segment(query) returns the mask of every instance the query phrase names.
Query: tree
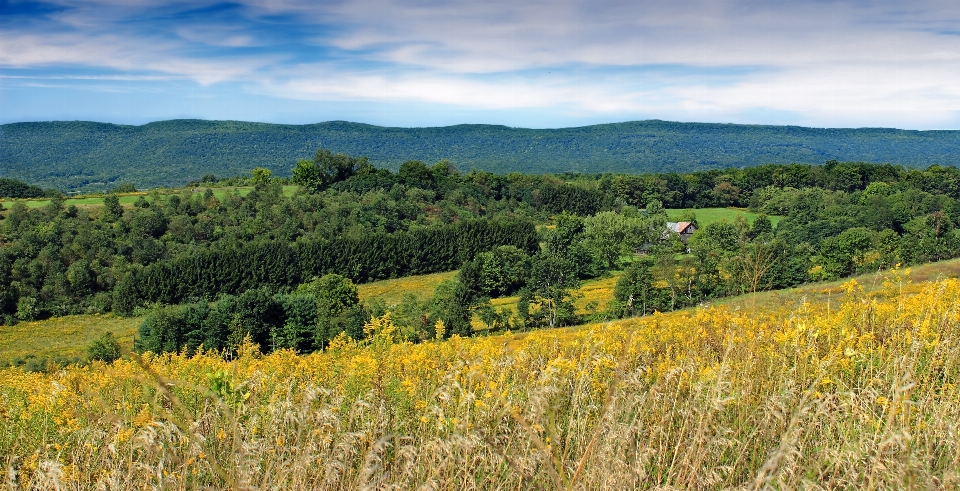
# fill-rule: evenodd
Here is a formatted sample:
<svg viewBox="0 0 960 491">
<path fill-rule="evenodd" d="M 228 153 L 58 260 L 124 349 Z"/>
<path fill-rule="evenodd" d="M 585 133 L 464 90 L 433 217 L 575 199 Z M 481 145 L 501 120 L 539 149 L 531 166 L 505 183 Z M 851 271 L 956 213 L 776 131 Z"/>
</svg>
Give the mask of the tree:
<svg viewBox="0 0 960 491">
<path fill-rule="evenodd" d="M 454 334 L 465 337 L 472 334 L 471 320 L 472 316 L 472 309 L 477 301 L 471 293 L 469 288 L 459 279 L 453 280 L 446 280 L 436 287 L 430 307 L 432 317 L 443 321 L 446 328 L 444 335 L 448 337 Z"/>
<path fill-rule="evenodd" d="M 270 182 L 272 177 L 272 173 L 269 169 L 262 167 L 257 167 L 252 170 L 252 177 L 251 179 L 254 184 L 266 184 Z"/>
<path fill-rule="evenodd" d="M 339 182 L 345 181 L 361 171 L 368 172 L 372 171 L 372 166 L 365 157 L 356 158 L 340 153 L 334 154 L 330 150 L 321 148 L 317 151 L 312 159 L 302 159 L 297 162 L 292 172 L 292 182 L 298 184 L 315 191 L 322 191 Z"/>
<path fill-rule="evenodd" d="M 5 178 L 0 178 L 0 198 L 12 197 L 13 198 L 32 198 L 44 196 L 44 190 L 36 186 L 29 185 L 25 182 L 13 179 Z"/>
<path fill-rule="evenodd" d="M 313 160 L 301 159 L 296 164 L 292 172 L 292 181 L 296 184 L 313 189 L 318 189 L 323 182 L 320 171 L 317 165 Z"/>
<path fill-rule="evenodd" d="M 337 274 L 328 274 L 297 286 L 297 293 L 308 294 L 314 298 L 319 312 L 323 314 L 336 314 L 344 311 L 360 303 L 358 289 L 350 279 Z"/>
<path fill-rule="evenodd" d="M 556 216 L 554 220 L 556 225 L 552 230 L 549 228 L 545 235 L 544 244 L 546 252 L 564 257 L 568 255 L 569 250 L 582 240 L 584 229 L 584 222 L 582 218 L 565 213 Z"/>
<path fill-rule="evenodd" d="M 609 269 L 614 269 L 621 255 L 632 249 L 627 245 L 637 242 L 631 235 L 631 231 L 627 224 L 627 219 L 621 215 L 611 211 L 605 211 L 584 219 L 584 245 Z"/>
<path fill-rule="evenodd" d="M 105 221 L 113 222 L 119 219 L 123 214 L 123 210 L 120 204 L 118 196 L 115 194 L 109 194 L 104 199 L 104 206 L 101 213 Z"/>
<path fill-rule="evenodd" d="M 314 347 L 315 338 L 314 334 L 317 328 L 318 320 L 317 301 L 312 295 L 294 294 L 280 297 L 285 319 L 284 324 L 273 334 L 275 347 L 280 348 L 289 348 L 302 352 L 311 351 Z"/>
<path fill-rule="evenodd" d="M 362 337 L 363 315 L 357 288 L 351 280 L 338 274 L 328 274 L 298 286 L 296 292 L 301 295 L 306 295 L 314 299 L 316 311 L 316 328 L 314 338 L 314 344 L 317 349 L 321 348 L 341 332 L 345 332 L 353 338 L 358 339 Z"/>
<path fill-rule="evenodd" d="M 548 229 L 544 235 L 544 248 L 547 253 L 554 254 L 566 259 L 575 265 L 578 278 L 588 278 L 598 276 L 603 269 L 603 265 L 599 263 L 597 258 L 592 254 L 584 240 L 584 219 L 575 215 L 563 213 L 554 218 L 556 224 L 553 229 Z"/>
<path fill-rule="evenodd" d="M 118 193 L 132 193 L 137 192 L 136 186 L 132 183 L 127 182 L 125 183 L 121 183 L 119 184 L 111 190 L 111 194 Z"/>
<path fill-rule="evenodd" d="M 778 252 L 779 248 L 777 244 L 769 241 L 757 240 L 749 243 L 745 242 L 739 255 L 737 256 L 748 291 L 755 294 L 761 286 L 765 286 L 772 281 L 768 273 L 780 259 Z"/>
<path fill-rule="evenodd" d="M 436 183 L 434 174 L 422 161 L 407 161 L 402 164 L 398 171 L 398 176 L 403 184 L 411 187 L 415 187 L 423 189 L 434 189 Z"/>
<path fill-rule="evenodd" d="M 89 345 L 87 351 L 88 355 L 87 358 L 91 361 L 99 360 L 107 363 L 111 363 L 121 357 L 122 353 L 122 349 L 119 343 L 110 331 L 107 331 Z"/>
<path fill-rule="evenodd" d="M 533 257 L 531 267 L 531 276 L 528 283 L 532 294 L 543 306 L 547 311 L 548 325 L 552 328 L 558 324 L 573 320 L 573 291 L 579 288 L 580 282 L 576 275 L 576 268 L 571 262 L 564 258 L 551 253 L 540 253 Z"/>
<path fill-rule="evenodd" d="M 237 296 L 234 308 L 234 314 L 236 322 L 234 326 L 234 338 L 229 348 L 235 349 L 248 334 L 252 342 L 256 343 L 265 351 L 272 349 L 271 333 L 282 325 L 283 317 L 282 304 L 265 288 L 249 289 Z"/>
<path fill-rule="evenodd" d="M 773 232 L 773 228 L 772 223 L 766 214 L 760 214 L 753 222 L 749 235 L 752 240 L 763 235 L 772 234 Z"/>
<path fill-rule="evenodd" d="M 529 273 L 529 257 L 517 247 L 508 245 L 499 247 L 493 251 L 479 253 L 475 260 L 478 264 L 480 274 L 479 283 L 480 281 L 479 293 L 486 296 L 497 297 L 511 294 L 524 285 Z"/>
<path fill-rule="evenodd" d="M 38 302 L 36 298 L 29 296 L 21 296 L 17 302 L 16 315 L 16 319 L 27 321 L 35 320 L 39 314 Z"/>
<path fill-rule="evenodd" d="M 112 311 L 116 314 L 122 317 L 127 317 L 132 315 L 139 302 L 139 297 L 136 280 L 131 273 L 122 277 L 113 291 Z"/>
<path fill-rule="evenodd" d="M 648 256 L 642 256 L 628 266 L 618 280 L 614 290 L 614 313 L 616 317 L 624 317 L 640 315 L 644 315 L 656 309 L 659 304 L 655 299 L 658 295 L 652 284 L 655 280 L 651 270 L 654 264 L 654 259 Z"/>
</svg>

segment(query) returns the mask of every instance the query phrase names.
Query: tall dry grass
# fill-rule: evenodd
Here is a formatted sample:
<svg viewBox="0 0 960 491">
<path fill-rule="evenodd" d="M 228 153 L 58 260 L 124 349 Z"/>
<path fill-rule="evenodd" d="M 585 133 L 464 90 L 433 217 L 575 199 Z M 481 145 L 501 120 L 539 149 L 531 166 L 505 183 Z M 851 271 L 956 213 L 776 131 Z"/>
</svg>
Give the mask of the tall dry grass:
<svg viewBox="0 0 960 491">
<path fill-rule="evenodd" d="M 326 353 L 301 356 L 286 351 L 264 356 L 248 345 L 232 362 L 211 354 L 146 356 L 43 375 L 7 369 L 0 380 L 0 458 L 7 486 L 17 489 L 195 489 L 199 488 L 376 489 L 953 489 L 960 487 L 960 312 L 960 283 L 956 279 L 906 286 L 895 271 L 883 289 L 867 295 L 852 281 L 840 306 L 805 304 L 798 309 L 749 312 L 713 307 L 583 328 L 410 345 L 399 341 L 388 317 L 367 325 L 371 337 L 362 344 L 339 338 Z"/>
</svg>

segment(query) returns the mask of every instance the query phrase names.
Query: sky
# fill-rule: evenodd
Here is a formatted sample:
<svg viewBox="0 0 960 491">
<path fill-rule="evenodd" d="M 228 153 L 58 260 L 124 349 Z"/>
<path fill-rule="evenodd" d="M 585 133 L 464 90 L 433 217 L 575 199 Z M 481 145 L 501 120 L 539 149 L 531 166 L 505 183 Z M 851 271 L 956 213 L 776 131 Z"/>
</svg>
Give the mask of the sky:
<svg viewBox="0 0 960 491">
<path fill-rule="evenodd" d="M 538 128 L 553 128 L 648 119 L 825 127 L 888 127 L 910 129 L 960 129 L 960 4 L 957 0 L 867 1 L 793 0 L 414 0 L 245 0 L 229 2 L 146 0 L 54 0 L 41 2 L 0 0 L 0 122 L 80 120 L 133 124 L 183 118 L 300 124 L 336 120 L 405 127 L 479 123 Z"/>
</svg>

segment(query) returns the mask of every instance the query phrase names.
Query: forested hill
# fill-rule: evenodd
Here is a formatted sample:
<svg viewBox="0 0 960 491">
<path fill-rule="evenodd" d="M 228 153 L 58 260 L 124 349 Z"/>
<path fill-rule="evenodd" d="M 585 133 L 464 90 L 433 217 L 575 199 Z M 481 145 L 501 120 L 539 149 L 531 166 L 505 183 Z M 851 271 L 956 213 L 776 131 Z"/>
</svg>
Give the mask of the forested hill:
<svg viewBox="0 0 960 491">
<path fill-rule="evenodd" d="M 932 164 L 960 166 L 960 131 L 913 131 L 886 129 L 818 129 L 801 127 L 663 122 L 655 120 L 558 129 L 527 129 L 488 125 L 463 125 L 433 128 L 390 128 L 338 121 L 306 125 L 286 125 L 225 121 L 175 120 L 136 126 L 86 122 L 13 123 L 0 126 L 0 176 L 20 179 L 40 186 L 71 190 L 98 190 L 126 180 L 142 187 L 181 185 L 206 174 L 237 175 L 261 165 L 280 175 L 288 175 L 296 160 L 310 157 L 320 147 L 352 155 L 368 157 L 373 164 L 395 170 L 406 160 L 420 160 L 431 163 L 447 158 L 460 170 L 480 169 L 495 172 L 643 172 L 690 171 L 774 163 L 821 163 L 830 160 L 888 163 L 924 168 Z"/>
</svg>

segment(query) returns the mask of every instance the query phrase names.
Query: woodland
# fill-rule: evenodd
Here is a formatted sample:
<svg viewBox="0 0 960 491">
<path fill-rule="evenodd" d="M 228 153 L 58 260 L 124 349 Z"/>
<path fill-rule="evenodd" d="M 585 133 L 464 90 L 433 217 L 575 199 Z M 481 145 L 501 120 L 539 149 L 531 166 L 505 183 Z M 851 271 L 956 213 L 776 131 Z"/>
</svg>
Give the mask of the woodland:
<svg viewBox="0 0 960 491">
<path fill-rule="evenodd" d="M 349 155 L 366 155 L 374 165 L 396 172 L 408 160 L 435 162 L 446 158 L 464 172 L 476 169 L 502 174 L 513 172 L 540 173 L 585 172 L 627 173 L 690 172 L 731 167 L 750 167 L 771 163 L 795 163 L 818 164 L 831 160 L 888 163 L 914 168 L 960 165 L 960 131 L 915 131 L 877 128 L 835 129 L 777 126 L 670 122 L 653 120 L 553 129 L 532 129 L 490 125 L 461 125 L 431 128 L 396 128 L 337 121 L 303 125 L 286 125 L 232 121 L 168 120 L 137 126 L 75 121 L 0 124 L 0 175 L 67 192 L 102 192 L 128 181 L 144 188 L 183 186 L 189 179 L 208 173 L 230 176 L 248 173 L 254 167 L 268 168 L 274 175 L 289 177 L 294 162 L 321 147 Z"/>
<path fill-rule="evenodd" d="M 411 299 L 393 309 L 394 320 L 406 340 L 420 342 L 436 337 L 435 323 L 442 320 L 444 337 L 476 335 L 470 319 L 478 314 L 490 332 L 560 326 L 676 310 L 726 297 L 960 256 L 960 170 L 936 166 L 921 170 L 897 166 L 829 161 L 822 165 L 771 165 L 687 173 L 640 174 L 498 174 L 476 171 L 461 174 L 448 162 L 405 161 L 396 172 L 374 166 L 368 160 L 323 150 L 293 166 L 289 177 L 277 178 L 266 168 L 255 168 L 250 175 L 219 179 L 209 174 L 179 189 L 153 189 L 124 207 L 116 193 L 104 194 L 100 206 L 74 206 L 57 192 L 43 207 L 29 208 L 24 200 L 7 200 L 0 214 L 0 320 L 4 324 L 81 313 L 147 314 L 137 338 L 137 350 L 160 353 L 200 349 L 235 350 L 248 338 L 266 351 L 290 348 L 304 353 L 322 349 L 341 333 L 358 340 L 368 319 L 386 314 L 388 305 L 359 302 L 357 283 L 458 269 L 457 277 L 440 285 L 430 300 Z M 762 214 L 751 224 L 744 219 L 706 224 L 685 245 L 676 234 L 664 233 L 668 209 L 685 209 L 683 220 L 697 223 L 696 208 L 736 207 Z M 620 273 L 611 303 L 593 306 L 590 320 L 577 314 L 572 304 L 581 281 Z M 35 186 L 4 179 L 1 189 L 10 197 L 22 198 L 45 193 Z M 520 297 L 514 313 L 491 307 L 490 299 L 510 295 Z M 770 217 L 782 217 L 775 228 Z"/>
</svg>

